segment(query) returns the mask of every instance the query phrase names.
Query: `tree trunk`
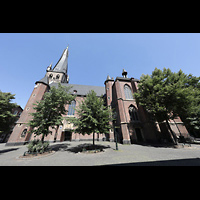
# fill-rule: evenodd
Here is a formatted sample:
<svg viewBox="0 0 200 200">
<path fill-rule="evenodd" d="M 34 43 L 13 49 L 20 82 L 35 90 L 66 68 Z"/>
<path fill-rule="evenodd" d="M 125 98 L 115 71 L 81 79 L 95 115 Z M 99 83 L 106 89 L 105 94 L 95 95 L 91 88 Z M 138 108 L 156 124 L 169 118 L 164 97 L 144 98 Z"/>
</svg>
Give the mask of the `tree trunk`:
<svg viewBox="0 0 200 200">
<path fill-rule="evenodd" d="M 54 144 L 56 142 L 58 131 L 59 125 L 57 125 L 55 134 L 54 139 Z"/>
<path fill-rule="evenodd" d="M 93 146 L 95 146 L 95 133 L 93 133 Z"/>
<path fill-rule="evenodd" d="M 48 132 L 49 127 L 47 126 L 45 127 L 46 129 L 42 135 L 42 140 L 41 138 L 42 143 L 44 143 L 44 139 L 45 135 L 49 135 L 47 134 Z M 44 135 L 44 133 L 45 133 L 45 134 Z"/>
<path fill-rule="evenodd" d="M 173 143 L 177 145 L 177 139 L 172 130 L 169 124 L 168 120 L 166 120 L 166 123 L 169 130 L 171 139 L 172 139 Z"/>
<path fill-rule="evenodd" d="M 44 142 L 44 134 L 42 134 L 42 139 L 41 140 L 43 144 Z"/>
</svg>

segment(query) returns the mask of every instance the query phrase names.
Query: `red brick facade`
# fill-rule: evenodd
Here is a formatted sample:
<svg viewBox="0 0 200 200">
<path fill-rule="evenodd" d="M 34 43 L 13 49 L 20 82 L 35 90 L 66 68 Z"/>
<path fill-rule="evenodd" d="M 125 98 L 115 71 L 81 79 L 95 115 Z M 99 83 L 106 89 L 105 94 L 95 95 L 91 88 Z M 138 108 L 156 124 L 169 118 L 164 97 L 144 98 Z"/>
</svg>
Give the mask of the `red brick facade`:
<svg viewBox="0 0 200 200">
<path fill-rule="evenodd" d="M 45 92 L 48 91 L 49 87 L 46 85 L 42 83 L 36 83 L 36 84 L 30 97 L 19 119 L 16 124 L 10 137 L 8 141 L 8 143 L 14 144 L 15 143 L 23 144 L 31 139 L 31 135 L 29 134 L 30 128 L 27 124 L 32 118 L 33 117 L 29 114 L 35 112 L 35 111 L 33 108 L 36 101 L 40 101 L 42 99 Z"/>
<path fill-rule="evenodd" d="M 118 128 L 114 130 L 117 135 L 118 140 L 124 144 L 129 144 L 137 142 L 149 142 L 156 141 L 156 133 L 155 135 L 156 129 L 151 122 L 150 124 L 143 108 L 138 106 L 135 99 L 133 97 L 134 92 L 136 92 L 137 88 L 137 81 L 133 78 L 127 78 L 117 77 L 115 81 L 112 79 L 106 79 L 105 83 L 107 98 L 107 105 L 111 105 L 112 108 L 114 108 L 117 114 L 116 124 L 114 125 Z M 125 95 L 125 87 L 129 88 L 133 98 L 127 99 Z M 133 108 L 134 110 L 134 114 L 135 118 L 131 118 L 131 114 L 130 113 Z"/>
</svg>

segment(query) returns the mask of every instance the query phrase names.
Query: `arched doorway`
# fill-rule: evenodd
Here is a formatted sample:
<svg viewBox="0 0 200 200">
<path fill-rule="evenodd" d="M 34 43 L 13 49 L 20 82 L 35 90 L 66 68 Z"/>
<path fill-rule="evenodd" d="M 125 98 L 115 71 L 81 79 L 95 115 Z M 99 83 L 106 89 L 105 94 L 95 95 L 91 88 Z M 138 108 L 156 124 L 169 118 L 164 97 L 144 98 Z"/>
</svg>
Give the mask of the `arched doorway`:
<svg viewBox="0 0 200 200">
<path fill-rule="evenodd" d="M 140 143 L 144 142 L 144 141 L 141 130 L 140 128 L 135 128 L 135 130 L 137 138 L 137 142 Z"/>
<path fill-rule="evenodd" d="M 65 131 L 64 134 L 64 141 L 71 141 L 72 136 L 72 132 L 70 131 Z"/>
<path fill-rule="evenodd" d="M 135 107 L 136 106 L 130 105 L 129 108 L 130 121 L 132 122 L 137 121 L 139 121 L 137 110 Z"/>
</svg>

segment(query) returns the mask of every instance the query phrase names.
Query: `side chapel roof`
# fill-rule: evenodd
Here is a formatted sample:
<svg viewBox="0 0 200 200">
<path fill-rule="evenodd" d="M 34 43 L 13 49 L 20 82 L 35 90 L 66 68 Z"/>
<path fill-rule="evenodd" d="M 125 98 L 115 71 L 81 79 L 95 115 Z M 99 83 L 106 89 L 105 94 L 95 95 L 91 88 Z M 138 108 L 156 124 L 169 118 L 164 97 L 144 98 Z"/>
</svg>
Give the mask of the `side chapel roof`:
<svg viewBox="0 0 200 200">
<path fill-rule="evenodd" d="M 85 96 L 90 92 L 88 91 L 94 90 L 97 94 L 97 96 L 100 96 L 105 94 L 105 87 L 97 86 L 85 85 L 71 84 L 61 83 L 61 85 L 66 86 L 72 86 L 72 88 L 70 90 L 71 94 L 79 95 L 84 96 Z M 58 87 L 58 83 L 53 82 L 53 83 L 50 84 L 50 87 L 55 86 L 56 88 Z"/>
</svg>

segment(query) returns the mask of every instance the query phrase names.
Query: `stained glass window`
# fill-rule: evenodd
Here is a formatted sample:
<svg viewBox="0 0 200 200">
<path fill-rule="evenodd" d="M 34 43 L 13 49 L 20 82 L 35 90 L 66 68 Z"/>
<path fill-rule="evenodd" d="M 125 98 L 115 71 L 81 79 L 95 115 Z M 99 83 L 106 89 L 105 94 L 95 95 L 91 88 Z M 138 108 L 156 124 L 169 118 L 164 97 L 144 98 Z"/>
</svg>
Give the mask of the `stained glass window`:
<svg viewBox="0 0 200 200">
<path fill-rule="evenodd" d="M 128 85 L 125 85 L 124 88 L 125 98 L 128 100 L 132 100 L 133 99 L 133 95 L 131 89 Z"/>
<path fill-rule="evenodd" d="M 75 111 L 76 101 L 72 101 L 70 105 L 69 106 L 68 111 L 68 115 L 74 115 Z"/>
</svg>

